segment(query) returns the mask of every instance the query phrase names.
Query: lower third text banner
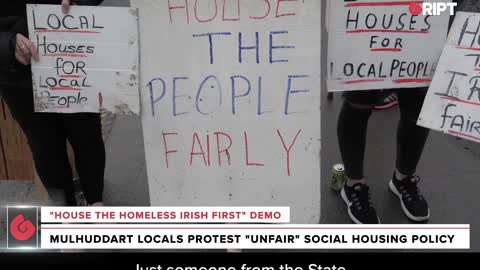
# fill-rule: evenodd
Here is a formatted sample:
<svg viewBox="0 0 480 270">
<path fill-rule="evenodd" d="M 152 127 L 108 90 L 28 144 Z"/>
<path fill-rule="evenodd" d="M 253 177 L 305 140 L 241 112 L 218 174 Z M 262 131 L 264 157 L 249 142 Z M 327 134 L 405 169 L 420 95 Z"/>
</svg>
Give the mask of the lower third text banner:
<svg viewBox="0 0 480 270">
<path fill-rule="evenodd" d="M 125 224 L 66 224 L 56 225 L 50 224 L 41 226 L 41 247 L 48 249 L 66 249 L 70 248 L 89 249 L 468 249 L 470 236 L 468 225 L 420 225 L 398 226 L 318 225 L 287 225 L 283 224 L 271 225 L 236 225 L 232 224 L 218 225 L 203 224 L 199 225 L 179 225 Z"/>
<path fill-rule="evenodd" d="M 289 207 L 124 207 L 53 208 L 21 207 L 9 207 L 0 212 L 6 214 L 8 237 L 4 248 L 13 249 L 122 249 L 126 250 L 149 249 L 251 249 L 261 250 L 282 249 L 419 249 L 427 250 L 434 249 L 470 249 L 470 225 L 438 225 L 422 224 L 400 225 L 358 225 L 290 224 Z"/>
</svg>

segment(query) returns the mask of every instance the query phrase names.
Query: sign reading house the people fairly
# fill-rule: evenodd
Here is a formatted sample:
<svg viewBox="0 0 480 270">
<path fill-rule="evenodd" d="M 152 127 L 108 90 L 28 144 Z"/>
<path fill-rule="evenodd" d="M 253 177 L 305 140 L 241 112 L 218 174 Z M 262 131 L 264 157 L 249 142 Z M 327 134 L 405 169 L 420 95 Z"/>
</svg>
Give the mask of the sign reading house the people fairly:
<svg viewBox="0 0 480 270">
<path fill-rule="evenodd" d="M 147 163 L 151 205 L 273 205 L 290 206 L 293 222 L 314 223 L 319 221 L 320 205 L 320 50 L 320 6 L 322 1 L 316 0 L 295 1 L 275 0 L 248 1 L 232 0 L 135 0 L 131 4 L 139 9 L 141 40 L 141 85 L 143 129 Z"/>
<path fill-rule="evenodd" d="M 38 51 L 40 58 L 39 62 L 32 61 L 32 77 L 36 112 L 72 113 L 83 112 L 98 112 L 107 111 L 123 114 L 140 114 L 140 105 L 138 79 L 139 54 L 138 35 L 138 15 L 136 10 L 128 8 L 102 7 L 72 7 L 69 14 L 63 14 L 59 5 L 27 5 L 30 38 L 34 43 Z"/>
<path fill-rule="evenodd" d="M 480 142 L 480 15 L 477 13 L 470 13 L 458 12 L 452 27 L 450 35 L 442 55 L 436 72 L 431 85 L 419 119 L 418 124 L 425 127 L 470 140 Z"/>
<path fill-rule="evenodd" d="M 328 91 L 363 90 L 390 88 L 409 88 L 429 85 L 432 78 L 447 35 L 450 13 L 446 12 L 430 15 L 422 11 L 421 1 L 393 0 L 336 0 L 327 2 L 329 6 L 328 19 L 328 33 L 329 37 L 328 56 Z M 452 0 L 436 0 L 431 2 L 437 4 L 441 2 L 445 5 Z"/>
</svg>

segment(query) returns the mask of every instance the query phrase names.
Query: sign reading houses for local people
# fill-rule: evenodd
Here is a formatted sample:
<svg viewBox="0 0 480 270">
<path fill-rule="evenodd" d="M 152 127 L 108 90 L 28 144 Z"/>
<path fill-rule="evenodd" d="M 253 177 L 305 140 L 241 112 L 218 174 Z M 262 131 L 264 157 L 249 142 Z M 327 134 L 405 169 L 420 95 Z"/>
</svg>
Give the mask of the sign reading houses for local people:
<svg viewBox="0 0 480 270">
<path fill-rule="evenodd" d="M 82 7 L 74 6 L 68 15 L 63 14 L 59 5 L 28 5 L 27 10 L 29 25 L 29 36 L 36 46 L 40 56 L 40 62 L 32 62 L 33 84 L 35 107 L 36 112 L 72 113 L 83 112 L 96 112 L 107 111 L 123 114 L 140 114 L 140 106 L 138 78 L 139 57 L 138 36 L 138 16 L 136 10 L 128 8 L 98 7 Z"/>
<path fill-rule="evenodd" d="M 405 88 L 427 86 L 431 81 L 446 38 L 450 13 L 445 11 L 439 15 L 427 15 L 419 14 L 409 5 L 421 3 L 423 1 L 393 0 L 337 0 L 328 2 L 329 6 L 328 31 L 329 38 L 328 55 L 328 91 L 383 89 L 384 88 Z M 428 1 L 431 2 L 452 2 L 449 0 Z"/>
<path fill-rule="evenodd" d="M 431 85 L 418 122 L 419 125 L 432 129 L 474 141 L 480 142 L 480 15 L 477 13 L 470 13 L 458 12 L 446 45 L 440 60 L 438 68 Z"/>
<path fill-rule="evenodd" d="M 131 3 L 139 9 L 141 40 L 141 87 L 143 123 L 151 205 L 206 205 L 217 206 L 240 205 L 263 206 L 290 206 L 293 222 L 318 223 L 320 210 L 320 6 L 319 0 L 291 1 L 278 0 L 258 1 L 216 0 L 138 0 Z"/>
</svg>

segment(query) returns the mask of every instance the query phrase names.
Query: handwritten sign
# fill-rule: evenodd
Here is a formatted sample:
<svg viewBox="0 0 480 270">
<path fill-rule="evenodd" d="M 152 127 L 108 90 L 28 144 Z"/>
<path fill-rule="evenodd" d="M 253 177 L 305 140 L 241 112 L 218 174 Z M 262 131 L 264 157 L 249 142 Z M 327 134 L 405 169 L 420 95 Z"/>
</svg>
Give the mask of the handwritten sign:
<svg viewBox="0 0 480 270">
<path fill-rule="evenodd" d="M 438 68 L 431 85 L 418 122 L 419 125 L 449 134 L 478 142 L 480 142 L 480 33 L 480 15 L 477 13 L 470 13 L 458 12 L 446 45 L 440 60 Z"/>
<path fill-rule="evenodd" d="M 449 14 L 445 12 L 438 16 L 412 15 L 409 7 L 412 1 L 402 0 L 338 0 L 328 1 L 330 7 L 328 27 L 329 34 L 328 57 L 328 91 L 361 90 L 396 88 L 407 88 L 425 86 L 430 84 L 447 35 Z M 440 0 L 435 2 L 452 2 L 449 0 Z"/>
<path fill-rule="evenodd" d="M 40 56 L 40 62 L 32 62 L 33 83 L 35 106 L 35 112 L 69 113 L 110 111 L 121 114 L 140 114 L 140 104 L 138 78 L 139 55 L 138 36 L 138 18 L 136 10 L 127 8 L 97 7 L 72 7 L 70 14 L 64 16 L 59 5 L 28 5 L 27 10 L 29 25 L 29 36 L 36 46 Z"/>
<path fill-rule="evenodd" d="M 206 1 L 183 0 L 138 0 L 131 3 L 139 9 L 141 40 L 141 92 L 143 108 L 143 124 L 151 205 L 232 205 L 291 206 L 292 221 L 314 223 L 319 222 L 320 204 L 320 0 L 292 1 L 273 0 L 265 1 L 210 0 Z"/>
</svg>

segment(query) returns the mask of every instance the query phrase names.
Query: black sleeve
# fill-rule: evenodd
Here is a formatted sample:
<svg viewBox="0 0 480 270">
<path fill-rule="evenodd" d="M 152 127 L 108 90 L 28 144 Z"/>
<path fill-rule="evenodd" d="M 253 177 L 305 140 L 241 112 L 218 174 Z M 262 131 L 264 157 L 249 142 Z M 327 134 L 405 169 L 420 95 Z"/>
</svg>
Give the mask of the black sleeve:
<svg viewBox="0 0 480 270">
<path fill-rule="evenodd" d="M 88 5 L 92 6 L 99 5 L 105 0 L 72 0 L 73 3 L 80 5 Z"/>
<path fill-rule="evenodd" d="M 9 67 L 13 64 L 15 57 L 14 59 L 15 49 L 15 33 L 11 32 L 0 32 L 0 66 L 5 67 Z"/>
</svg>

